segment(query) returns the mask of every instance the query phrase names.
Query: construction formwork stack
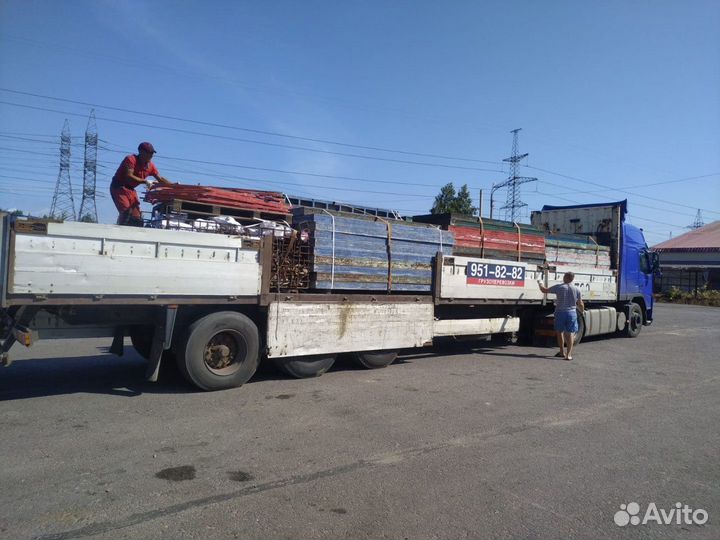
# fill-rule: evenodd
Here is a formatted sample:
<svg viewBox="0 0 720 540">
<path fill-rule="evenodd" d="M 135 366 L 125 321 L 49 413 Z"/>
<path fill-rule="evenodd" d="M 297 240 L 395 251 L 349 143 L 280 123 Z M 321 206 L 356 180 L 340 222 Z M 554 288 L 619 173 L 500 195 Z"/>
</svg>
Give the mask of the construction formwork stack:
<svg viewBox="0 0 720 540">
<path fill-rule="evenodd" d="M 457 214 L 433 214 L 412 217 L 414 222 L 433 223 L 454 234 L 455 240 L 455 248 L 452 254 L 464 256 L 500 260 L 519 261 L 542 265 L 545 260 L 545 236 L 542 230 L 530 225 Z"/>
<path fill-rule="evenodd" d="M 295 208 L 293 212 L 293 225 L 302 235 L 307 237 L 311 247 L 310 264 L 310 281 L 312 289 L 321 290 L 377 291 L 394 292 L 430 292 L 432 287 L 433 261 L 438 252 L 451 255 L 455 244 L 453 234 L 436 226 L 377 217 L 363 216 L 312 208 Z"/>
<path fill-rule="evenodd" d="M 546 257 L 548 264 L 558 266 L 576 266 L 591 267 L 610 270 L 611 266 L 610 247 L 598 244 L 592 236 L 577 234 L 555 234 L 546 237 Z"/>
</svg>

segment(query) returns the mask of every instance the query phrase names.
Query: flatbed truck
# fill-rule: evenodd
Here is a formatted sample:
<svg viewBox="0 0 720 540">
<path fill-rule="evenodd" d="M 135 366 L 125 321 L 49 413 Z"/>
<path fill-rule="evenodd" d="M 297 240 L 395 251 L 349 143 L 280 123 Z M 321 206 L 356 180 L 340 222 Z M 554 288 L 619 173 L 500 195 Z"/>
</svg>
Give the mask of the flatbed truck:
<svg viewBox="0 0 720 540">
<path fill-rule="evenodd" d="M 319 376 L 331 367 L 338 353 L 351 353 L 364 368 L 382 368 L 393 362 L 399 350 L 427 346 L 442 337 L 501 335 L 510 338 L 540 339 L 552 335 L 552 297 L 541 293 L 537 281 L 549 286 L 561 282 L 565 271 L 575 272 L 575 284 L 581 288 L 586 307 L 576 339 L 599 334 L 622 334 L 635 338 L 653 319 L 652 281 L 658 258 L 648 250 L 641 230 L 625 222 L 626 203 L 616 203 L 545 208 L 532 214 L 533 224 L 565 233 L 599 234 L 613 250 L 612 269 L 530 264 L 525 262 L 457 256 L 439 251 L 434 259 L 432 292 L 388 294 L 352 291 L 300 292 L 272 290 L 272 241 L 228 235 L 74 222 L 57 222 L 0 215 L 0 361 L 10 366 L 10 349 L 17 343 L 30 347 L 38 339 L 113 337 L 111 352 L 122 354 L 124 338 L 129 335 L 136 350 L 148 360 L 147 379 L 156 381 L 161 361 L 174 361 L 189 382 L 207 391 L 241 386 L 253 376 L 261 360 L 270 360 L 286 373 L 298 378 Z M 492 272 L 492 280 L 470 279 L 479 272 Z"/>
</svg>

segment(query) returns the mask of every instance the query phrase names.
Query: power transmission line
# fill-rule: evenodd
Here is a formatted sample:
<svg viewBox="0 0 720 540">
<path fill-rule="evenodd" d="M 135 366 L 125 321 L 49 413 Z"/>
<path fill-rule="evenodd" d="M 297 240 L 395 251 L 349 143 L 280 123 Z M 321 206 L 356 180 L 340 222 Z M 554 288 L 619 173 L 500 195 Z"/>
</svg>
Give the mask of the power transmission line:
<svg viewBox="0 0 720 540">
<path fill-rule="evenodd" d="M 404 185 L 409 186 L 438 188 L 438 184 L 430 183 L 407 182 L 394 180 L 372 179 L 357 177 L 337 175 L 331 175 L 295 170 L 280 169 L 264 167 L 259 167 L 250 165 L 202 160 L 163 155 L 162 159 L 166 160 L 217 166 L 245 169 L 263 172 L 268 172 L 320 178 L 343 180 L 358 182 Z M 123 154 L 127 152 L 117 150 L 105 149 L 106 151 L 114 153 Z"/>
<path fill-rule="evenodd" d="M 343 147 L 385 152 L 406 155 L 444 159 L 479 163 L 500 164 L 496 161 L 482 160 L 471 158 L 404 150 L 375 146 L 371 146 L 348 143 L 327 139 L 293 135 L 279 132 L 261 130 L 226 124 L 189 119 L 177 116 L 167 115 L 112 106 L 67 99 L 4 88 L 0 88 L 0 91 L 22 95 L 104 109 L 183 122 L 200 125 L 273 136 L 296 140 L 326 144 L 330 144 Z"/>
<path fill-rule="evenodd" d="M 639 220 L 651 222 L 676 228 L 683 228 L 682 226 L 670 224 L 670 223 L 640 217 L 633 215 L 631 220 Z M 558 199 L 576 204 L 583 204 L 578 201 L 557 196 L 556 195 L 537 191 L 537 193 L 550 197 L 556 198 Z"/>
<path fill-rule="evenodd" d="M 109 122 L 174 132 L 218 139 L 296 150 L 368 160 L 416 165 L 430 167 L 486 172 L 503 172 L 496 169 L 489 169 L 448 164 L 415 161 L 347 153 L 269 142 L 195 131 L 122 120 L 98 116 L 97 119 Z M 85 117 L 82 114 L 59 110 L 4 101 L 0 101 L 0 104 L 72 116 Z"/>
<path fill-rule="evenodd" d="M 558 195 L 569 194 L 589 194 L 628 189 L 635 189 L 660 185 L 703 179 L 716 176 L 720 176 L 720 172 L 716 173 L 712 173 L 675 179 L 655 182 L 635 185 L 637 186 L 632 186 L 610 187 L 596 190 L 576 191 L 561 193 Z M 541 182 L 549 183 L 550 182 L 542 181 Z M 551 185 L 557 185 L 556 183 Z"/>
<path fill-rule="evenodd" d="M 359 182 L 403 185 L 407 186 L 439 188 L 437 184 L 431 183 L 405 182 L 405 181 L 382 179 L 370 179 L 366 178 L 337 175 L 330 175 L 305 171 L 278 169 L 241 164 L 192 159 L 163 155 L 161 159 L 171 161 L 178 161 L 225 167 L 236 168 L 258 171 L 321 178 L 354 181 L 352 182 Z M 7 150 L 22 153 L 45 156 L 53 156 L 53 154 L 29 150 L 4 147 L 0 147 L 0 150 Z M 108 148 L 100 147 L 103 151 L 119 154 L 127 154 L 126 150 L 115 150 Z M 103 163 L 112 164 L 109 161 L 99 161 L 98 164 Z M 470 189 L 479 189 L 473 187 Z M 101 167 L 104 165 L 97 165 Z"/>
<path fill-rule="evenodd" d="M 438 187 L 434 184 L 424 184 L 408 182 L 400 182 L 388 180 L 374 180 L 362 178 L 316 174 L 302 171 L 288 171 L 284 170 L 255 167 L 245 165 L 224 163 L 196 160 L 190 160 L 182 158 L 165 157 L 170 160 L 187 161 L 212 165 L 236 167 L 258 170 L 267 170 L 284 174 L 294 174 L 326 178 L 335 178 L 363 182 L 394 183 L 402 185 L 411 185 L 433 187 Z M 292 190 L 299 191 L 298 186 L 288 182 L 269 181 L 258 178 L 236 176 L 225 174 L 213 174 L 218 178 L 234 178 L 245 181 L 292 186 Z M 377 194 L 388 194 L 387 192 L 383 192 L 359 190 L 344 188 L 331 188 L 343 191 L 363 192 Z M 14 148 L 9 148 L 10 151 L 52 156 L 52 154 L 37 152 Z M 693 179 L 698 177 L 688 177 L 686 178 L 662 182 L 663 183 Z M 187 171 L 196 174 L 201 174 L 207 176 L 211 176 L 207 172 Z M 402 196 L 419 197 L 424 195 L 410 194 L 403 193 Z M 29 140 L 25 142 L 41 142 L 45 144 L 53 144 L 49 141 L 37 141 Z M 306 187 L 328 188 L 328 186 L 306 185 Z M 668 211 L 636 203 L 639 206 L 660 210 Z M 46 137 L 51 136 L 43 134 L 26 134 L 32 136 L 34 135 Z M 109 152 L 126 153 L 122 151 L 117 151 L 105 148 Z M 660 201 L 667 204 L 674 204 L 667 201 Z M 673 214 L 683 215 L 678 212 L 672 211 Z M 638 194 L 630 193 L 630 195 L 639 196 Z M 551 185 L 560 185 L 546 182 Z M 107 144 L 114 144 L 106 141 Z M 98 166 L 105 167 L 103 164 Z M 576 180 L 583 181 L 581 178 Z"/>
<path fill-rule="evenodd" d="M 210 162 L 205 163 L 223 166 L 235 166 L 258 170 L 266 170 L 272 172 L 277 172 L 313 176 L 318 176 L 364 182 L 393 183 L 400 185 L 409 185 L 435 187 L 435 184 L 424 184 L 386 180 L 373 180 L 351 177 L 324 175 L 317 175 L 300 171 L 285 171 L 274 169 L 266 169 L 248 166 Z M 519 164 L 522 166 L 533 169 L 541 170 L 547 173 L 581 182 L 602 187 L 604 189 L 572 193 L 588 193 L 610 191 L 620 191 L 634 196 L 647 198 L 668 204 L 694 208 L 686 205 L 645 196 L 624 190 L 628 188 L 607 187 L 597 183 L 545 169 Z M 684 181 L 698 179 L 720 175 L 720 173 L 713 173 L 709 174 L 694 176 L 677 179 L 634 186 L 629 188 L 651 186 Z M 106 147 L 105 150 L 112 152 L 119 152 Z M 720 214 L 720 212 L 715 212 L 705 209 L 706 212 Z M 49 143 L 49 141 L 34 141 L 36 142 Z M 557 185 L 546 181 L 542 181 L 551 185 Z M 167 159 L 173 159 L 166 156 L 162 156 Z M 470 189 L 480 189 L 475 186 Z M 654 209 L 655 208 L 645 205 L 648 208 Z M 107 144 L 112 144 L 107 141 L 103 141 Z M 634 203 L 640 206 L 644 206 L 638 203 Z M 23 151 L 18 149 L 11 150 Z"/>
<path fill-rule="evenodd" d="M 676 215 L 692 217 L 691 215 L 686 214 L 672 210 L 660 208 L 653 206 L 647 205 L 633 201 L 632 205 L 659 211 L 662 212 L 670 212 Z M 586 194 L 588 192 L 568 192 L 566 193 L 561 193 L 553 194 L 553 197 L 558 197 L 562 195 L 582 194 Z M 538 181 L 549 186 L 554 186 L 558 187 L 565 188 L 566 186 L 543 180 Z M 633 194 L 629 194 L 632 196 Z"/>
<path fill-rule="evenodd" d="M 606 187 L 599 183 L 572 176 L 550 170 L 528 165 L 523 165 L 527 168 L 544 172 L 556 176 L 600 187 Z M 674 202 L 664 200 L 648 196 L 638 194 L 619 188 L 611 188 L 611 189 L 634 196 L 653 200 L 667 204 L 685 207 L 687 208 L 696 209 L 696 207 Z M 720 212 L 703 209 L 702 210 L 706 212 L 716 214 L 720 214 Z M 714 176 L 717 174 L 712 174 L 710 176 Z"/>
</svg>

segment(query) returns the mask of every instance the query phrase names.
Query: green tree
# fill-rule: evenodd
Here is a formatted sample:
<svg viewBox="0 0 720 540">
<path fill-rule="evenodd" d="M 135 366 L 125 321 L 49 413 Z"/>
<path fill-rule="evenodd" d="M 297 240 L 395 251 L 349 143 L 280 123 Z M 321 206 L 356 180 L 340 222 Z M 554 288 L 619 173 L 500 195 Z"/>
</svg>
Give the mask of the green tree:
<svg viewBox="0 0 720 540">
<path fill-rule="evenodd" d="M 49 219 L 57 221 L 65 221 L 72 220 L 75 218 L 72 214 L 65 210 L 57 214 L 49 215 L 48 218 Z"/>
<path fill-rule="evenodd" d="M 95 223 L 96 221 L 94 217 L 89 213 L 86 213 L 86 214 L 80 217 L 79 220 L 80 222 L 91 223 Z"/>
<path fill-rule="evenodd" d="M 459 191 L 455 201 L 455 208 L 453 211 L 456 213 L 468 215 L 475 215 L 477 212 L 477 208 L 473 206 L 472 202 L 472 198 L 467 184 L 464 184 Z"/>
<path fill-rule="evenodd" d="M 21 210 L 16 209 L 12 210 L 7 210 L 0 208 L 0 212 L 4 212 L 14 216 L 23 216 L 25 215 L 23 211 Z"/>
<path fill-rule="evenodd" d="M 455 189 L 452 183 L 449 183 L 442 187 L 439 194 L 435 198 L 434 204 L 430 211 L 433 214 L 449 213 L 450 212 L 456 197 Z"/>
<path fill-rule="evenodd" d="M 477 213 L 477 208 L 473 206 L 469 189 L 467 184 L 463 185 L 457 194 L 452 182 L 442 187 L 439 194 L 435 198 L 434 204 L 430 211 L 433 214 L 452 213 L 468 215 L 473 215 Z"/>
</svg>

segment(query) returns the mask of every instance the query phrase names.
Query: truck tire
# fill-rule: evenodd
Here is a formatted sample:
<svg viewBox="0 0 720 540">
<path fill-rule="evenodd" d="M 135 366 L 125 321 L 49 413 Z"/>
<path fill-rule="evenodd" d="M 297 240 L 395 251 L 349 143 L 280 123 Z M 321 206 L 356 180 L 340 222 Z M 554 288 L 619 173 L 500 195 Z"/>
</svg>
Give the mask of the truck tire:
<svg viewBox="0 0 720 540">
<path fill-rule="evenodd" d="M 217 390 L 238 387 L 247 382 L 256 371 L 259 361 L 259 333 L 255 324 L 245 315 L 231 311 L 211 313 L 195 321 L 187 329 L 183 339 L 178 348 L 177 364 L 184 377 L 190 382 L 204 390 Z"/>
<path fill-rule="evenodd" d="M 292 377 L 300 379 L 318 377 L 331 368 L 335 361 L 337 354 L 322 354 L 320 355 L 312 355 L 300 357 L 274 358 L 272 361 L 275 366 L 284 373 Z"/>
<path fill-rule="evenodd" d="M 633 338 L 639 335 L 643 325 L 643 319 L 642 308 L 635 302 L 629 304 L 627 322 L 625 332 L 627 337 Z"/>
<path fill-rule="evenodd" d="M 398 354 L 397 351 L 364 351 L 362 352 L 355 352 L 353 355 L 354 360 L 361 366 L 370 369 L 377 369 L 386 367 L 393 363 Z"/>
</svg>

